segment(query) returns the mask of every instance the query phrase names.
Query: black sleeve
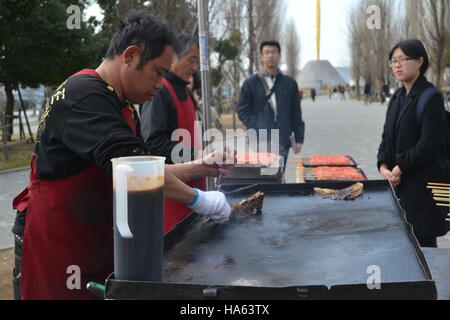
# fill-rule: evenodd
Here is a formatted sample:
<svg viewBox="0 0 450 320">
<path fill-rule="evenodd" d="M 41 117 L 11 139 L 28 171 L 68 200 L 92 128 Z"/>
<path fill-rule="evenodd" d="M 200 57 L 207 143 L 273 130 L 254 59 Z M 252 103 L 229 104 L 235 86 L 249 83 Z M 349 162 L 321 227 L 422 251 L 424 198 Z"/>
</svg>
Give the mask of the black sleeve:
<svg viewBox="0 0 450 320">
<path fill-rule="evenodd" d="M 305 127 L 305 123 L 302 118 L 301 104 L 298 86 L 297 82 L 294 79 L 293 84 L 293 94 L 294 94 L 292 107 L 291 108 L 291 122 L 294 134 L 295 134 L 295 139 L 296 143 L 304 143 Z"/>
<path fill-rule="evenodd" d="M 410 172 L 422 167 L 431 162 L 436 160 L 436 156 L 441 150 L 444 137 L 443 132 L 445 132 L 446 122 L 446 117 L 443 98 L 439 93 L 432 97 L 432 98 L 427 106 L 422 123 L 421 135 L 419 140 L 415 147 L 397 155 L 397 163 L 403 172 Z"/>
<path fill-rule="evenodd" d="M 142 106 L 141 117 L 141 131 L 148 151 L 155 156 L 161 156 L 166 158 L 166 163 L 172 164 L 172 150 L 178 145 L 178 141 L 172 141 L 172 132 L 178 128 L 178 121 L 176 111 L 176 106 L 167 89 L 161 89 L 151 102 L 147 102 Z M 190 160 L 194 160 L 195 154 L 192 147 L 191 158 Z M 183 157 L 182 151 L 180 156 Z"/>
<path fill-rule="evenodd" d="M 250 80 L 246 80 L 243 85 L 241 89 L 237 111 L 239 119 L 243 122 L 247 129 L 251 129 L 254 128 L 254 108 L 252 100 Z"/>
<path fill-rule="evenodd" d="M 142 139 L 134 135 L 132 129 L 125 121 L 119 110 L 105 96 L 98 94 L 93 94 L 72 105 L 70 112 L 63 126 L 63 142 L 69 149 L 80 157 L 96 164 L 104 170 L 107 174 L 111 175 L 112 169 L 111 159 L 121 157 L 139 155 L 145 153 L 145 145 Z"/>
<path fill-rule="evenodd" d="M 377 166 L 379 171 L 381 170 L 380 169 L 383 164 L 387 164 L 389 163 L 387 155 L 387 149 L 386 134 L 389 111 L 389 108 L 386 115 L 386 119 L 384 124 L 383 131 L 381 139 L 381 142 L 378 149 L 377 160 Z"/>
</svg>

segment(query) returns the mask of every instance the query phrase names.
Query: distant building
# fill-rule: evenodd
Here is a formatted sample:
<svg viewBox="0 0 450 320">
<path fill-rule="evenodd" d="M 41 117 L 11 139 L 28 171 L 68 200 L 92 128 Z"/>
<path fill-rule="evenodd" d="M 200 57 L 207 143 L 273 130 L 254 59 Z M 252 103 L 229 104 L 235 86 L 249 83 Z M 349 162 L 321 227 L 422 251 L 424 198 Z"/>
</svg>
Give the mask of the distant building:
<svg viewBox="0 0 450 320">
<path fill-rule="evenodd" d="M 307 63 L 303 69 L 300 73 L 299 79 L 298 83 L 300 88 L 305 89 L 310 89 L 314 88 L 319 94 L 323 89 L 333 87 L 341 86 L 345 86 L 348 84 L 336 70 L 331 64 L 328 60 L 315 60 Z"/>
<path fill-rule="evenodd" d="M 37 109 L 41 108 L 45 100 L 45 87 L 41 85 L 40 87 L 36 88 L 21 88 L 20 91 L 26 108 L 37 108 Z M 4 90 L 4 86 L 0 86 L 0 111 L 3 111 L 6 104 L 6 95 Z M 15 90 L 13 91 L 15 106 L 16 109 L 20 107 L 20 98 L 18 92 Z"/>
<path fill-rule="evenodd" d="M 335 67 L 336 70 L 343 79 L 348 85 L 353 86 L 355 83 L 355 81 L 352 74 L 351 68 L 347 67 Z"/>
</svg>

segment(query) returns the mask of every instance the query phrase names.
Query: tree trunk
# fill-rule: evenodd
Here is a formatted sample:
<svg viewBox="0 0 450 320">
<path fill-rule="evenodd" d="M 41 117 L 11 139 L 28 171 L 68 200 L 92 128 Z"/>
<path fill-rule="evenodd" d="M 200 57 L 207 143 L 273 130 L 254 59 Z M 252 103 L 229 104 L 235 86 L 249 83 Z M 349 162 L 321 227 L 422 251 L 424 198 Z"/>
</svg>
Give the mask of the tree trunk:
<svg viewBox="0 0 450 320">
<path fill-rule="evenodd" d="M 13 118 L 14 104 L 13 85 L 10 83 L 6 82 L 5 84 L 4 82 L 4 88 L 7 100 L 6 99 L 5 116 L 5 124 L 7 128 L 6 133 L 7 131 L 7 141 L 11 141 L 11 139 L 13 132 Z"/>
</svg>

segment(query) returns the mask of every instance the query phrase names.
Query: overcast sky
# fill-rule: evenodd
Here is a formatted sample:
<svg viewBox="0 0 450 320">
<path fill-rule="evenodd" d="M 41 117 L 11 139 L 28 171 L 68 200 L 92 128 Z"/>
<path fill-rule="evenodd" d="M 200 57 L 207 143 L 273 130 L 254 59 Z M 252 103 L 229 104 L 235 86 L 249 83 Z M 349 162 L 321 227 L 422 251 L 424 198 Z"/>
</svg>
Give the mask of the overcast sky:
<svg viewBox="0 0 450 320">
<path fill-rule="evenodd" d="M 321 0 L 321 59 L 329 60 L 334 66 L 347 66 L 349 63 L 349 56 L 347 36 L 347 21 L 349 9 L 359 0 Z M 288 17 L 293 18 L 296 23 L 301 39 L 301 68 L 309 61 L 316 59 L 316 0 L 287 0 L 287 7 Z"/>
</svg>

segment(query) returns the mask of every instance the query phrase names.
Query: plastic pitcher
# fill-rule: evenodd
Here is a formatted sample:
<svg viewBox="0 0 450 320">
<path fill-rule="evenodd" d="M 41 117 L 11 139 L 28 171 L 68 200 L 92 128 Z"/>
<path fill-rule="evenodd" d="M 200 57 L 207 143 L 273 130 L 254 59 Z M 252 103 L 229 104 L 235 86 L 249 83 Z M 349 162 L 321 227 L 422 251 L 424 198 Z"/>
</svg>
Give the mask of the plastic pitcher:
<svg viewBox="0 0 450 320">
<path fill-rule="evenodd" d="M 164 168 L 165 158 L 147 156 L 149 157 L 130 157 L 113 159 L 113 185 L 114 195 L 113 199 L 114 217 L 114 265 L 115 279 L 120 280 L 157 282 L 161 280 L 162 274 L 163 248 L 164 244 L 163 237 L 164 192 Z"/>
</svg>

